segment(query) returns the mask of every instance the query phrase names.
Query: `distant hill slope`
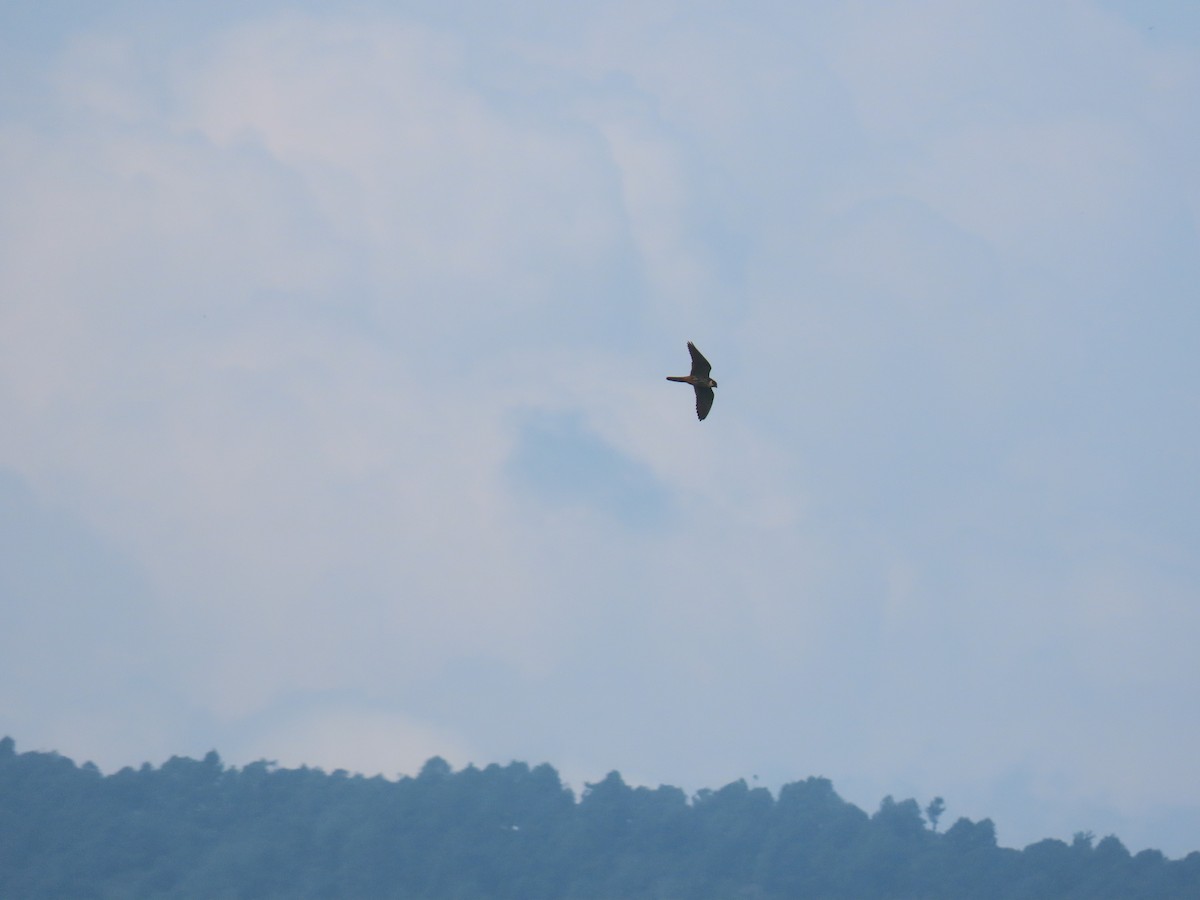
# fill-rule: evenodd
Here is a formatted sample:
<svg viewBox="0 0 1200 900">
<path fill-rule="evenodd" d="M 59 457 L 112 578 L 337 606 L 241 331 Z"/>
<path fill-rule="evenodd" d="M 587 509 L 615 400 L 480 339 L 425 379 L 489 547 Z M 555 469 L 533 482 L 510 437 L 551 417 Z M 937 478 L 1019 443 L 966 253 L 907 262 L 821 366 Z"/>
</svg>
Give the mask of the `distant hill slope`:
<svg viewBox="0 0 1200 900">
<path fill-rule="evenodd" d="M 109 776 L 53 753 L 16 753 L 13 740 L 0 740 L 0 898 L 428 898 L 432 900 L 550 900 L 754 898 L 890 898 L 1014 900 L 1018 898 L 1200 898 L 1200 852 L 1174 861 L 1151 849 L 1132 856 L 1115 837 L 1041 841 L 1020 851 L 997 847 L 992 822 L 960 819 L 942 833 L 929 829 L 915 801 L 886 798 L 873 816 L 842 800 L 827 779 L 813 778 L 784 786 L 777 796 L 739 781 L 689 798 L 676 787 L 632 788 L 615 771 L 575 798 L 551 766 L 515 763 L 454 771 L 441 758 L 431 759 L 416 777 L 395 781 L 310 769 L 280 769 L 265 761 L 238 768 L 225 766 L 214 751 L 199 761 L 176 756 L 158 768 L 125 769 Z"/>
</svg>

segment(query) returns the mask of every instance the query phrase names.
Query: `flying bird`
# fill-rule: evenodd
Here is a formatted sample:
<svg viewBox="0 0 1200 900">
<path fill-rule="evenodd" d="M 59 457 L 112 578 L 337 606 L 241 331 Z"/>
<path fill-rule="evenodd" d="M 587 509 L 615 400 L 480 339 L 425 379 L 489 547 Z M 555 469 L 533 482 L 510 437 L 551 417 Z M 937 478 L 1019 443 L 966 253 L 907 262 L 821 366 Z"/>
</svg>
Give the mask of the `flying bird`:
<svg viewBox="0 0 1200 900">
<path fill-rule="evenodd" d="M 696 409 L 699 420 L 704 420 L 708 414 L 712 406 L 714 398 L 713 389 L 717 387 L 717 382 L 710 377 L 711 365 L 690 340 L 687 345 L 692 359 L 691 373 L 687 376 L 667 376 L 667 380 L 677 382 L 687 383 L 694 387 L 696 399 Z"/>
</svg>

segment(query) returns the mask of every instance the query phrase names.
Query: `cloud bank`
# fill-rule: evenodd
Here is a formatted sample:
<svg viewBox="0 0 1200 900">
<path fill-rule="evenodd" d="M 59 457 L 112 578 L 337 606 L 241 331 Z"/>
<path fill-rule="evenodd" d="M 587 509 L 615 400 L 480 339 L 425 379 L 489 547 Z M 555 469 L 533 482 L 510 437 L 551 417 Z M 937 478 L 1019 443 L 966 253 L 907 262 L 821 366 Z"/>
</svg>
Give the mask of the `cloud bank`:
<svg viewBox="0 0 1200 900">
<path fill-rule="evenodd" d="M 753 774 L 770 784 L 821 773 L 867 807 L 886 794 L 946 797 L 951 815 L 993 816 L 1004 844 L 1090 829 L 1176 854 L 1200 847 L 1200 785 L 1193 767 L 1197 564 L 1195 288 L 1200 181 L 1195 173 L 1197 44 L 1164 4 L 1155 30 L 1116 4 L 862 3 L 827 11 L 607 4 L 590 11 L 520 11 L 509 22 L 429 9 L 283 12 L 268 4 L 169 21 L 136 18 L 137 3 L 53 34 L 16 57 L 26 87 L 4 89 L 0 112 L 0 524 L 13 560 L 0 577 L 0 726 L 20 740 L 115 766 L 218 747 L 226 758 L 410 773 L 426 758 L 549 760 L 579 782 L 618 767 L 629 779 L 699 787 Z M 663 376 L 686 366 L 686 339 L 703 347 L 722 386 L 707 423 Z"/>
</svg>

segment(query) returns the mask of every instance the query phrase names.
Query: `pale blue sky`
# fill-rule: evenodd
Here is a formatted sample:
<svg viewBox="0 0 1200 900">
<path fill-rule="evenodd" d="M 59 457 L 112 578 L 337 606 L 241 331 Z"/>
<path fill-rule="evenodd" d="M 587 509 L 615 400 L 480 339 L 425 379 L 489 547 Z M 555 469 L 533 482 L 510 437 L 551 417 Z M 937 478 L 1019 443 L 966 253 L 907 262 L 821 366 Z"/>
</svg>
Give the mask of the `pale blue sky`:
<svg viewBox="0 0 1200 900">
<path fill-rule="evenodd" d="M 885 795 L 946 798 L 947 818 L 991 816 L 1007 846 L 1086 829 L 1178 855 L 1200 848 L 1198 525 L 1200 202 L 1200 12 L 1193 2 L 600 3 L 596 4 L 131 2 L 0 5 L 0 536 L 0 733 L 109 768 L 218 749 L 226 759 L 411 773 L 425 760 L 552 762 L 576 785 L 618 768 L 629 781 L 697 789 L 755 775 L 768 786 L 820 774 L 869 810 Z M 687 339 L 704 350 L 721 385 L 709 420 L 696 423 L 689 389 L 663 380 L 687 370 Z"/>
</svg>

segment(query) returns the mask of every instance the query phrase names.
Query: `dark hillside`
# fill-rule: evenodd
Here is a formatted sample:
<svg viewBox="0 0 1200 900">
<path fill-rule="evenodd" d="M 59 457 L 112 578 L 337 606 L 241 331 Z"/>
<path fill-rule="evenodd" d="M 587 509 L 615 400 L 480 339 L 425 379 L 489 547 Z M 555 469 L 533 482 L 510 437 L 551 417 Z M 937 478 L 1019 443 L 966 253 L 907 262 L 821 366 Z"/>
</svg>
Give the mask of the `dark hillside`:
<svg viewBox="0 0 1200 900">
<path fill-rule="evenodd" d="M 960 819 L 942 833 L 929 828 L 916 801 L 886 798 L 873 816 L 842 800 L 826 779 L 812 778 L 785 786 L 777 796 L 739 781 L 689 798 L 676 787 L 630 788 L 615 771 L 575 799 L 551 766 L 515 763 L 454 771 L 440 758 L 429 760 L 418 775 L 393 781 L 311 769 L 281 769 L 262 761 L 239 769 L 223 765 L 216 753 L 103 775 L 90 763 L 80 767 L 55 753 L 21 753 L 9 737 L 0 742 L 0 898 L 428 898 L 432 900 L 669 898 L 997 898 L 1200 898 L 1200 852 L 1173 862 L 1154 850 L 1132 856 L 1115 837 L 1041 841 L 1020 851 L 997 847 L 992 822 Z"/>
</svg>

